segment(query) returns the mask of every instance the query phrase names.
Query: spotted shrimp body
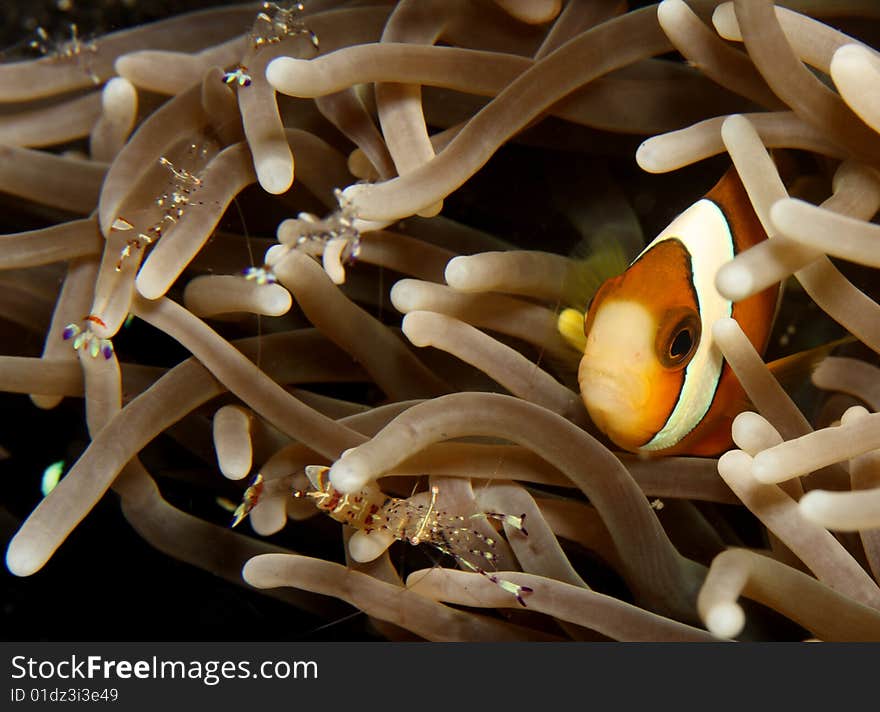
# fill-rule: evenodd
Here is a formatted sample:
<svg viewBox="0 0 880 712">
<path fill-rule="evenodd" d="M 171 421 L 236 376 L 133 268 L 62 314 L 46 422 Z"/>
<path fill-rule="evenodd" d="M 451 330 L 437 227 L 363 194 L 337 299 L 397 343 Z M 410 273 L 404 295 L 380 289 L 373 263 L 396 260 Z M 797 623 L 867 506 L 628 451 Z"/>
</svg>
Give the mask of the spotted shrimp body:
<svg viewBox="0 0 880 712">
<path fill-rule="evenodd" d="M 493 573 L 465 558 L 469 554 L 485 561 L 486 565 L 495 568 L 497 557 L 495 551 L 496 540 L 468 526 L 468 519 L 480 517 L 502 521 L 527 536 L 524 524 L 525 514 L 517 516 L 494 512 L 486 512 L 468 517 L 447 512 L 437 506 L 439 487 L 432 487 L 428 502 L 392 497 L 384 494 L 374 482 L 355 493 L 344 494 L 333 487 L 328 476 L 329 468 L 324 466 L 307 466 L 305 472 L 311 487 L 305 490 L 294 489 L 292 493 L 295 498 L 307 497 L 313 500 L 317 508 L 336 520 L 364 533 L 384 532 L 394 540 L 403 541 L 413 545 L 426 544 L 451 557 L 459 566 L 482 575 L 516 598 L 521 605 L 526 606 L 523 596 L 532 592 L 531 588 L 500 578 Z M 257 504 L 265 486 L 262 476 L 258 474 L 234 514 L 232 526 L 239 524 Z"/>
</svg>

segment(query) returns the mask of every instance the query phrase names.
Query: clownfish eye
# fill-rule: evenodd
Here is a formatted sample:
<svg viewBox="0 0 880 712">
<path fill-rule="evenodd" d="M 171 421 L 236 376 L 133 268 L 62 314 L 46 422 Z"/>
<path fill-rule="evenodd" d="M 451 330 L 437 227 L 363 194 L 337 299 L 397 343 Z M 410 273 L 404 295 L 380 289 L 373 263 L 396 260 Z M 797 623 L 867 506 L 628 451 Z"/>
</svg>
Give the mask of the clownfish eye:
<svg viewBox="0 0 880 712">
<path fill-rule="evenodd" d="M 684 367 L 693 356 L 699 343 L 701 328 L 701 323 L 698 315 L 692 309 L 684 308 L 668 314 L 664 320 L 668 327 L 661 326 L 658 335 L 656 346 L 657 355 L 661 363 L 665 368 L 674 369 Z"/>
<path fill-rule="evenodd" d="M 669 355 L 671 359 L 683 359 L 690 351 L 693 345 L 694 339 L 694 335 L 692 329 L 686 326 L 680 330 L 674 338 L 670 347 Z"/>
</svg>

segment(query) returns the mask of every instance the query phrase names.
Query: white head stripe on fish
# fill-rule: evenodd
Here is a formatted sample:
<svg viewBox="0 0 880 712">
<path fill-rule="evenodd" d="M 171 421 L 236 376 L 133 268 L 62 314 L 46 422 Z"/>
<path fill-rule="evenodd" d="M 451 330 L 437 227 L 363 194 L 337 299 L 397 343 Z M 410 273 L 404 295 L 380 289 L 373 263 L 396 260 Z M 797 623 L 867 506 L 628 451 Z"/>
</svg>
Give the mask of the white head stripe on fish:
<svg viewBox="0 0 880 712">
<path fill-rule="evenodd" d="M 677 443 L 699 424 L 710 408 L 721 376 L 723 359 L 711 336 L 711 327 L 719 318 L 731 316 L 733 304 L 718 293 L 714 283 L 716 273 L 721 266 L 733 258 L 735 251 L 733 237 L 726 217 L 718 205 L 709 199 L 701 199 L 678 216 L 639 256 L 644 255 L 662 241 L 676 239 L 682 243 L 690 257 L 693 290 L 697 299 L 696 309 L 700 316 L 702 327 L 702 335 L 695 354 L 686 368 L 684 380 L 676 405 L 661 430 L 639 449 L 649 451 L 665 449 Z"/>
</svg>

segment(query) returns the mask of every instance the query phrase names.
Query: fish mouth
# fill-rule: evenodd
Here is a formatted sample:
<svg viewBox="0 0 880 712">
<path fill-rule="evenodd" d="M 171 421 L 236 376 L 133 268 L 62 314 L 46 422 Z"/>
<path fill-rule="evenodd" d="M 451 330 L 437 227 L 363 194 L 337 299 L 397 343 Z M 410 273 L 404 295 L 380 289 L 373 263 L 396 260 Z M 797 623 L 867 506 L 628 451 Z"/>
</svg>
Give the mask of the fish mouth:
<svg viewBox="0 0 880 712">
<path fill-rule="evenodd" d="M 611 372 L 604 369 L 590 368 L 582 368 L 579 374 L 579 381 L 583 395 L 593 401 L 614 405 L 616 410 L 621 408 L 625 411 L 635 411 L 645 404 L 642 398 L 637 397 L 637 393 L 643 390 L 640 377 L 634 373 Z"/>
<path fill-rule="evenodd" d="M 635 374 L 611 373 L 606 369 L 582 368 L 579 374 L 579 382 L 583 401 L 594 424 L 616 444 L 628 450 L 634 450 L 645 441 L 644 429 L 641 423 L 641 413 L 645 404 L 643 398 L 639 397 L 644 391 L 641 378 Z"/>
</svg>

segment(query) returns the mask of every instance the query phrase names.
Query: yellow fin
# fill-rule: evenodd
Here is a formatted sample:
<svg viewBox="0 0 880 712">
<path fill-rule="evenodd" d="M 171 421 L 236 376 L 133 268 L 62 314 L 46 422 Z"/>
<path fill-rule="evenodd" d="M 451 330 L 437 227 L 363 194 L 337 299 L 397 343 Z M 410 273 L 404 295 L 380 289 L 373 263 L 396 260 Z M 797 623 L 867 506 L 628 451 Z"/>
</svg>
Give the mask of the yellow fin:
<svg viewBox="0 0 880 712">
<path fill-rule="evenodd" d="M 557 328 L 560 334 L 565 340 L 568 343 L 582 354 L 586 345 L 586 337 L 584 333 L 584 314 L 578 310 L 573 308 L 566 308 L 561 311 L 557 319 Z"/>
<path fill-rule="evenodd" d="M 575 170 L 576 179 L 556 186 L 553 193 L 553 208 L 566 219 L 581 239 L 569 254 L 572 264 L 564 286 L 564 304 L 584 311 L 590 299 L 603 282 L 622 273 L 644 246 L 644 238 L 641 225 L 633 208 L 617 181 L 603 164 L 590 163 Z"/>
<path fill-rule="evenodd" d="M 614 230 L 608 229 L 581 242 L 572 256 L 563 292 L 565 303 L 584 311 L 590 300 L 601 285 L 608 279 L 623 273 L 629 265 L 630 259 L 626 245 L 616 237 Z"/>
</svg>

